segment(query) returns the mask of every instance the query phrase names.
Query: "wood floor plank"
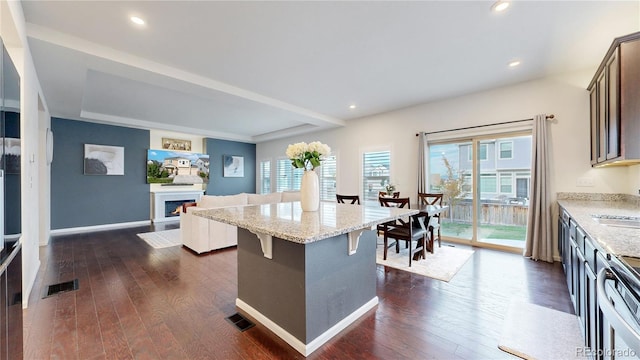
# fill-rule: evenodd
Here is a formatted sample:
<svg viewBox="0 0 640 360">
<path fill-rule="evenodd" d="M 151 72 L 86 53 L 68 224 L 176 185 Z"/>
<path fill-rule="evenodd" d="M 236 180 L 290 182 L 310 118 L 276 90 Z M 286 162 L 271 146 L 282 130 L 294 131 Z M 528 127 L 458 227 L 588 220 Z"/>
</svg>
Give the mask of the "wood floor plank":
<svg viewBox="0 0 640 360">
<path fill-rule="evenodd" d="M 154 250 L 135 234 L 153 230 L 154 226 L 141 227 L 54 237 L 49 245 L 40 249 L 41 263 L 25 315 L 25 358 L 102 359 L 304 359 L 304 357 L 261 324 L 242 333 L 224 319 L 236 312 L 237 282 L 237 251 L 233 248 L 197 255 L 182 246 Z M 505 314 L 511 301 L 517 299 L 571 313 L 572 309 L 561 265 L 534 262 L 515 254 L 476 248 L 472 257 L 449 283 L 382 266 L 376 267 L 378 305 L 310 355 L 308 359 L 446 359 L 511 358 L 497 348 Z M 80 281 L 80 290 L 41 299 L 47 285 L 76 278 Z M 166 224 L 163 229 L 176 228 L 176 224 Z"/>
</svg>

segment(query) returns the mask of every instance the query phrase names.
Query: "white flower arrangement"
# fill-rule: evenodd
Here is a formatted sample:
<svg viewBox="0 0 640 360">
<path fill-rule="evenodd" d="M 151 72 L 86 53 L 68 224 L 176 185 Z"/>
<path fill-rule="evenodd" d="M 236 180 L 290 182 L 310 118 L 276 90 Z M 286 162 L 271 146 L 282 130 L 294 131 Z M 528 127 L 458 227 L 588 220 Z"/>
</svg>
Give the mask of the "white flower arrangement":
<svg viewBox="0 0 640 360">
<path fill-rule="evenodd" d="M 312 170 L 321 165 L 321 161 L 332 153 L 328 145 L 316 141 L 308 144 L 304 142 L 301 142 L 289 145 L 286 150 L 286 155 L 292 162 L 292 166 L 295 168 L 302 168 L 306 170 Z"/>
</svg>

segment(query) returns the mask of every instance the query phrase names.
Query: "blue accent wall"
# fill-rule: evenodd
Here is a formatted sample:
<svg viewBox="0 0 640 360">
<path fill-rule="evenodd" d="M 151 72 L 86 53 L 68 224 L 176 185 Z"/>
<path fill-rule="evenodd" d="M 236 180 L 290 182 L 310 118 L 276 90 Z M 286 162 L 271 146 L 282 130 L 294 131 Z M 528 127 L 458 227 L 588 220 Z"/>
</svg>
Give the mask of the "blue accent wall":
<svg viewBox="0 0 640 360">
<path fill-rule="evenodd" d="M 244 192 L 249 193 L 256 193 L 256 145 L 254 144 L 207 138 L 205 141 L 205 151 L 210 157 L 210 180 L 206 192 L 207 195 L 230 195 Z M 223 155 L 244 156 L 244 177 L 223 177 Z"/>
<path fill-rule="evenodd" d="M 56 118 L 51 119 L 54 138 L 54 155 L 51 172 L 51 229 L 60 229 L 150 220 L 150 188 L 146 181 L 146 152 L 149 147 L 149 131 L 129 128 Z M 93 144 L 124 147 L 124 176 L 91 175 L 84 175 L 84 144 Z"/>
</svg>

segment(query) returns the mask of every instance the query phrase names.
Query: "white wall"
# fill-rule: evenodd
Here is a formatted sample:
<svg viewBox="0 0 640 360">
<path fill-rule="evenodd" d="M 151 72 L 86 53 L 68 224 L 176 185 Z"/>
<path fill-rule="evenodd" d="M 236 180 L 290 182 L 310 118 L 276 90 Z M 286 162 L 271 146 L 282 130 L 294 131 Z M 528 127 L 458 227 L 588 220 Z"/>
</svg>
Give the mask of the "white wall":
<svg viewBox="0 0 640 360">
<path fill-rule="evenodd" d="M 257 144 L 257 160 L 283 158 L 287 144 L 295 142 L 319 140 L 339 150 L 337 184 L 337 193 L 356 194 L 360 192 L 361 176 L 361 154 L 363 150 L 387 147 L 392 150 L 392 163 L 391 176 L 401 192 L 415 199 L 417 192 L 417 175 L 416 171 L 418 144 L 416 133 L 420 131 L 427 132 L 531 118 L 539 113 L 554 114 L 556 118 L 550 125 L 551 182 L 550 186 L 552 198 L 555 204 L 556 192 L 631 193 L 631 187 L 640 185 L 640 165 L 631 169 L 626 167 L 590 168 L 590 137 L 589 100 L 586 88 L 596 69 L 592 69 L 554 78 L 547 78 L 412 107 L 375 116 L 349 121 L 346 127 L 300 136 Z M 589 187 L 579 187 L 575 184 L 579 178 L 589 178 L 594 185 Z M 551 208 L 552 218 L 557 218 L 557 205 Z M 552 220 L 553 234 L 556 234 L 556 222 Z"/>
<path fill-rule="evenodd" d="M 0 18 L 2 26 L 0 32 L 8 52 L 13 61 L 20 76 L 20 90 L 21 102 L 20 110 L 21 132 L 21 166 L 22 170 L 21 185 L 21 207 L 22 229 L 21 233 L 23 270 L 23 307 L 27 307 L 30 293 L 40 264 L 38 247 L 42 236 L 49 236 L 40 232 L 41 215 L 48 214 L 49 209 L 42 210 L 42 199 L 40 195 L 40 190 L 42 178 L 48 179 L 46 172 L 43 168 L 39 138 L 40 126 L 46 126 L 49 117 L 44 100 L 40 98 L 41 90 L 28 45 L 26 36 L 25 21 L 20 2 L 0 0 Z M 38 110 L 42 106 L 42 113 Z"/>
<path fill-rule="evenodd" d="M 633 195 L 640 195 L 640 165 L 637 165 L 629 167 L 628 172 L 629 185 L 626 193 Z"/>
<path fill-rule="evenodd" d="M 399 185 L 399 191 L 415 197 L 417 192 L 417 176 L 416 171 L 418 138 L 414 135 L 421 130 L 427 132 L 530 118 L 539 113 L 555 114 L 556 120 L 551 124 L 552 192 L 593 192 L 616 193 L 629 191 L 628 167 L 592 169 L 590 165 L 589 103 L 588 94 L 585 88 L 595 71 L 589 70 L 562 77 L 548 78 L 417 106 L 388 113 L 350 121 L 346 127 L 257 144 L 257 160 L 282 158 L 287 145 L 294 142 L 320 140 L 340 152 L 337 189 L 339 193 L 359 193 L 361 172 L 360 155 L 363 150 L 389 146 L 392 152 L 392 180 Z M 593 181 L 593 187 L 577 187 L 576 180 L 587 177 Z"/>
</svg>

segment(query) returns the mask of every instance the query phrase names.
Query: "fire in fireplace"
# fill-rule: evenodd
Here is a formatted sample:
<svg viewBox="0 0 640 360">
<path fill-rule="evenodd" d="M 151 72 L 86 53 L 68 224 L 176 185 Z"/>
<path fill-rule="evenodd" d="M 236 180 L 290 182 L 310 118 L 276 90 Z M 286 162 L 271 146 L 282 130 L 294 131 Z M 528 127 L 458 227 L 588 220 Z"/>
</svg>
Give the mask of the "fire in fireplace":
<svg viewBox="0 0 640 360">
<path fill-rule="evenodd" d="M 179 216 L 181 211 L 182 211 L 182 204 L 185 203 L 191 202 L 195 202 L 195 199 L 187 199 L 185 200 L 165 201 L 165 217 L 168 217 Z"/>
</svg>

